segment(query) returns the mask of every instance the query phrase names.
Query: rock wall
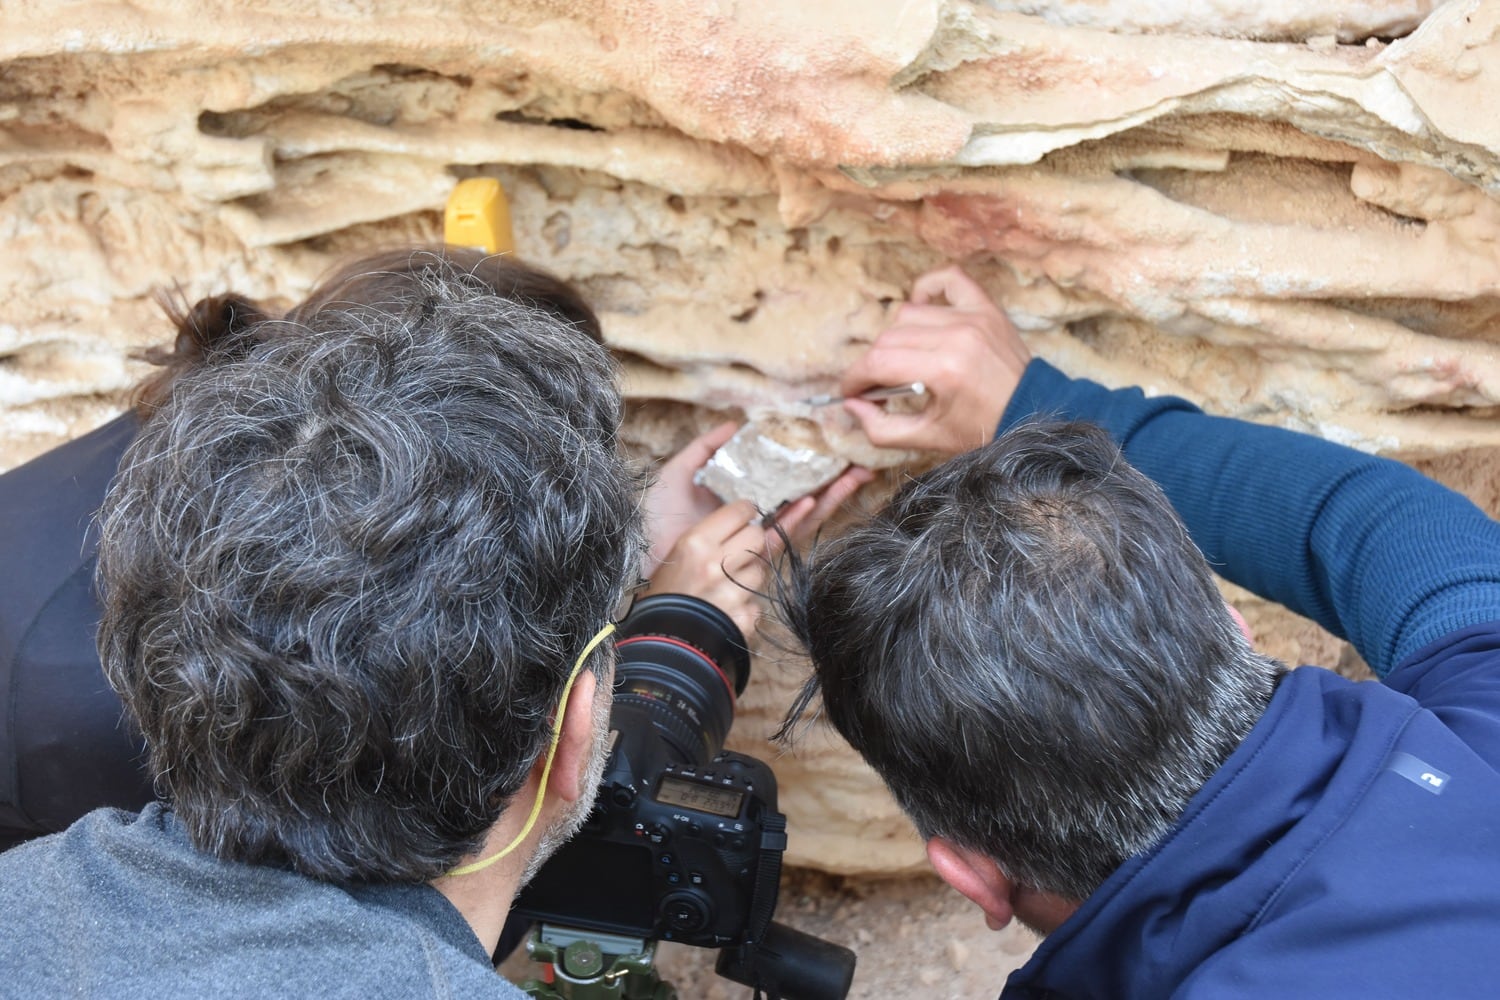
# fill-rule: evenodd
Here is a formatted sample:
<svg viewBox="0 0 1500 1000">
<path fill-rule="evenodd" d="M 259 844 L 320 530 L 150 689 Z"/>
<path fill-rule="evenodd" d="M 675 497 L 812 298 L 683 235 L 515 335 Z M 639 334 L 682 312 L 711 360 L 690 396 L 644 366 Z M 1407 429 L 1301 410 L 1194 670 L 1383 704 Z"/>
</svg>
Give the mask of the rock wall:
<svg viewBox="0 0 1500 1000">
<path fill-rule="evenodd" d="M 627 369 L 633 447 L 662 456 L 721 416 L 821 391 L 882 327 L 888 308 L 924 268 L 958 258 L 1005 302 L 1035 351 L 1078 375 L 1184 394 L 1216 412 L 1285 425 L 1418 463 L 1496 512 L 1500 496 L 1500 0 L 1362 2 L 918 1 L 427 0 L 19 2 L 0 11 L 0 464 L 3 468 L 102 422 L 142 370 L 126 356 L 167 333 L 151 295 L 172 288 L 188 298 L 231 287 L 258 298 L 294 300 L 335 260 L 378 243 L 440 236 L 440 209 L 457 178 L 497 175 L 510 196 L 520 253 L 578 283 L 596 305 Z M 797 862 L 843 872 L 893 872 L 921 864 L 918 846 L 877 782 L 834 737 L 817 730 L 786 756 L 763 743 L 805 668 L 771 648 L 762 654 L 735 736 L 741 748 L 776 759 Z M 1357 658 L 1314 627 L 1236 594 L 1272 654 L 1358 668 Z"/>
</svg>

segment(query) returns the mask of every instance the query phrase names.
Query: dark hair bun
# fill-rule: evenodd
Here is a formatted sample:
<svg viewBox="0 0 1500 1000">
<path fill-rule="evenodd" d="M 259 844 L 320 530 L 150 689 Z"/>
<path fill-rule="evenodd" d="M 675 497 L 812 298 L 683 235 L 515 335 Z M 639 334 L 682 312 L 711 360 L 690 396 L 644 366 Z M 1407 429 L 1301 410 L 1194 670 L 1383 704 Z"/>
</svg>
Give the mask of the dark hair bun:
<svg viewBox="0 0 1500 1000">
<path fill-rule="evenodd" d="M 154 347 L 141 353 L 140 358 L 162 369 L 143 380 L 134 393 L 134 405 L 144 417 L 164 402 L 177 375 L 199 365 L 219 363 L 244 356 L 258 339 L 256 328 L 271 317 L 257 303 L 236 293 L 231 292 L 202 298 L 185 311 L 179 303 L 164 294 L 158 299 L 177 331 L 172 348 Z"/>
<path fill-rule="evenodd" d="M 225 293 L 200 299 L 183 315 L 176 317 L 178 330 L 173 353 L 176 358 L 191 362 L 223 360 L 214 356 L 226 352 L 235 356 L 242 354 L 249 339 L 245 335 L 249 329 L 268 318 L 264 311 L 255 303 L 235 293 Z"/>
</svg>

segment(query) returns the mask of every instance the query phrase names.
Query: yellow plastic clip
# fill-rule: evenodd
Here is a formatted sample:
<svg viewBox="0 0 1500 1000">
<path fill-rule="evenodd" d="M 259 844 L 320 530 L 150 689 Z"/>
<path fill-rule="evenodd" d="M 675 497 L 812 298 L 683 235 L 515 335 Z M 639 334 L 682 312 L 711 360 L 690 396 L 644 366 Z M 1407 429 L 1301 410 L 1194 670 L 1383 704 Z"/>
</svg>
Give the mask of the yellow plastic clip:
<svg viewBox="0 0 1500 1000">
<path fill-rule="evenodd" d="M 491 177 L 477 177 L 460 181 L 451 193 L 447 203 L 444 222 L 444 241 L 451 245 L 471 247 L 492 254 L 514 253 L 514 236 L 508 201 L 499 180 Z"/>
</svg>

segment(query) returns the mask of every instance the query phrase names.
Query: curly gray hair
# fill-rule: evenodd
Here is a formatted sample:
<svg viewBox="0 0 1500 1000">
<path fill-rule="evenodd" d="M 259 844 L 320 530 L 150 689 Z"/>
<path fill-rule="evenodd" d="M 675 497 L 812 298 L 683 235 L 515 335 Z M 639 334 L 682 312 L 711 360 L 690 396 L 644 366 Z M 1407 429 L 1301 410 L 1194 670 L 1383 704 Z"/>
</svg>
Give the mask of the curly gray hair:
<svg viewBox="0 0 1500 1000">
<path fill-rule="evenodd" d="M 159 786 L 199 847 L 229 859 L 291 866 L 307 875 L 332 880 L 419 881 L 436 877 L 477 848 L 545 746 L 548 722 L 575 658 L 615 605 L 640 554 L 639 483 L 617 448 L 621 404 L 613 365 L 603 348 L 552 313 L 500 297 L 486 282 L 435 255 L 403 269 L 394 294 L 372 303 L 333 304 L 246 334 L 247 347 L 181 374 L 128 453 L 103 509 L 98 578 L 104 604 L 99 646 L 107 674 L 146 736 Z M 592 660 L 597 671 L 610 662 L 607 647 Z"/>
</svg>

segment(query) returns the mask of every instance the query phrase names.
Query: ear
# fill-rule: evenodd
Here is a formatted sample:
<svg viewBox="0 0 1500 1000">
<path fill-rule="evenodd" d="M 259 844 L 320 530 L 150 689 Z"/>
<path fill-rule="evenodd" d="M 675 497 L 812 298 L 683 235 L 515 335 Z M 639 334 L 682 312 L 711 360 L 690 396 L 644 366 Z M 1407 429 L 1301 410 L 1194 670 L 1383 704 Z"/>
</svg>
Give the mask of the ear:
<svg viewBox="0 0 1500 1000">
<path fill-rule="evenodd" d="M 548 782 L 548 789 L 567 802 L 574 802 L 586 795 L 593 796 L 595 788 L 582 788 L 595 747 L 594 706 L 598 691 L 597 677 L 592 670 L 583 669 L 575 680 L 566 702 L 559 710 L 563 712 L 563 725 Z"/>
<path fill-rule="evenodd" d="M 994 861 L 987 856 L 960 846 L 945 838 L 935 837 L 927 841 L 926 848 L 929 860 L 937 874 L 949 885 L 978 906 L 985 914 L 988 926 L 995 931 L 1007 926 L 1014 915 L 1011 900 L 1012 884 Z"/>
<path fill-rule="evenodd" d="M 1251 629 L 1247 621 L 1238 609 L 1226 602 L 1226 607 L 1229 613 L 1237 624 L 1242 634 L 1248 642 L 1254 644 L 1254 637 Z"/>
</svg>

